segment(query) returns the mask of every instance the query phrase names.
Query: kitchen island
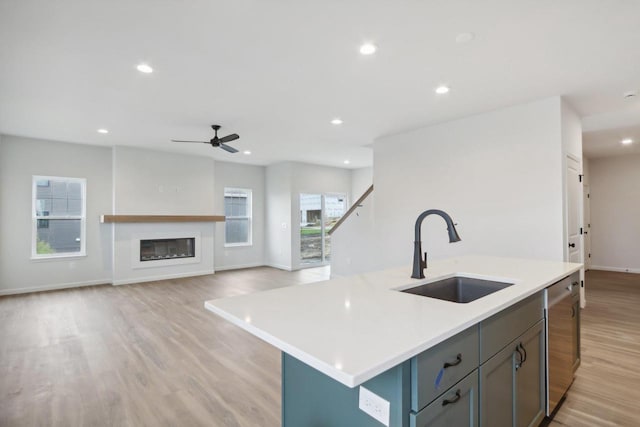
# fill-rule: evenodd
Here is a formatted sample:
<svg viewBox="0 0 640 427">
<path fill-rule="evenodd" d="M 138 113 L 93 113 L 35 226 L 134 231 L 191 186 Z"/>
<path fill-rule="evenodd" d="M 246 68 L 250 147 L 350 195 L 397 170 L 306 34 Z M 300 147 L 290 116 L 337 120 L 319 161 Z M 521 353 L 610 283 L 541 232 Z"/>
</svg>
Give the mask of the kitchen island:
<svg viewBox="0 0 640 427">
<path fill-rule="evenodd" d="M 283 351 L 283 426 L 323 425 L 372 426 L 387 424 L 393 426 L 426 425 L 422 423 L 427 405 L 434 403 L 439 407 L 465 406 L 470 414 L 469 425 L 498 425 L 482 423 L 484 405 L 479 390 L 482 376 L 500 350 L 508 348 L 513 338 L 508 329 L 519 324 L 518 319 L 531 318 L 524 332 L 537 331 L 539 353 L 529 351 L 526 355 L 544 367 L 544 349 L 543 289 L 580 270 L 582 264 L 476 256 L 467 256 L 431 262 L 424 279 L 410 279 L 410 267 L 393 269 L 206 302 L 206 308 Z M 513 285 L 469 303 L 457 303 L 400 292 L 399 291 L 450 276 L 458 276 L 509 283 Z M 441 351 L 444 358 L 451 358 L 449 346 L 454 350 L 449 369 L 438 366 L 434 378 L 429 378 L 429 390 L 425 392 L 417 382 L 423 379 L 431 356 Z M 431 397 L 447 396 L 449 383 L 456 386 L 458 381 L 472 387 L 465 392 L 454 388 L 450 404 L 441 404 Z M 524 371 L 524 351 L 518 347 L 505 356 L 514 359 L 512 372 Z M 483 356 L 482 323 L 486 324 L 484 336 L 493 339 L 495 349 Z M 505 317 L 502 325 L 491 332 L 490 323 L 501 316 Z M 465 350 L 464 363 L 458 362 L 456 344 Z M 383 398 L 381 403 L 374 397 L 368 399 L 367 390 Z M 367 414 L 358 408 L 367 405 Z M 360 387 L 366 388 L 364 398 Z M 537 370 L 539 379 L 545 376 Z M 471 370 L 454 372 L 463 368 Z M 488 376 L 484 385 L 490 384 Z"/>
</svg>

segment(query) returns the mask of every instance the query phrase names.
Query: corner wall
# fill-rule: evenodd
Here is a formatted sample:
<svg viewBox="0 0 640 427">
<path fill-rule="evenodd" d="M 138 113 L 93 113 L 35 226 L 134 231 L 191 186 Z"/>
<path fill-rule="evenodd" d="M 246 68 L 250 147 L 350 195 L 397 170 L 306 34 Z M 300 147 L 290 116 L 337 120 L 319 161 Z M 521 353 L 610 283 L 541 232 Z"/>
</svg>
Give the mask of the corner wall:
<svg viewBox="0 0 640 427">
<path fill-rule="evenodd" d="M 257 166 L 215 161 L 215 197 L 216 213 L 224 215 L 224 188 L 243 188 L 252 190 L 252 246 L 245 246 L 225 247 L 225 222 L 216 223 L 215 256 L 215 269 L 220 270 L 251 267 L 265 265 L 266 261 L 265 256 L 265 184 L 266 168 L 262 166 Z"/>
<path fill-rule="evenodd" d="M 112 166 L 111 149 L 100 147 L 2 135 L 0 147 L 0 295 L 7 294 L 106 283 L 111 282 L 111 230 L 99 223 L 99 215 L 112 212 Z M 32 215 L 32 175 L 43 175 L 87 178 L 86 256 L 69 258 L 45 260 L 31 260 Z"/>
<path fill-rule="evenodd" d="M 640 273 L 640 154 L 633 154 L 619 157 L 597 158 L 589 160 L 590 206 L 591 214 L 591 268 L 596 269 L 627 272 Z"/>
<path fill-rule="evenodd" d="M 292 270 L 291 255 L 291 230 L 292 212 L 291 207 L 292 203 L 291 192 L 292 163 L 285 162 L 267 166 L 265 184 L 267 198 L 265 216 L 265 249 L 267 256 L 267 265 L 286 270 Z"/>
<path fill-rule="evenodd" d="M 223 205 L 214 206 L 214 160 L 207 157 L 186 155 L 121 146 L 117 146 L 113 148 L 114 164 L 114 214 L 169 215 L 210 215 L 223 210 Z"/>
<path fill-rule="evenodd" d="M 365 248 L 365 256 L 378 257 L 378 268 L 411 264 L 412 259 L 413 225 L 419 213 L 428 209 L 441 209 L 449 213 L 458 224 L 461 242 L 449 245 L 444 222 L 439 218 L 428 218 L 422 226 L 423 248 L 432 259 L 468 254 L 479 254 L 540 259 L 563 260 L 563 207 L 561 111 L 561 99 L 555 97 L 531 103 L 507 108 L 380 139 L 374 145 L 375 224 L 378 248 Z"/>
</svg>

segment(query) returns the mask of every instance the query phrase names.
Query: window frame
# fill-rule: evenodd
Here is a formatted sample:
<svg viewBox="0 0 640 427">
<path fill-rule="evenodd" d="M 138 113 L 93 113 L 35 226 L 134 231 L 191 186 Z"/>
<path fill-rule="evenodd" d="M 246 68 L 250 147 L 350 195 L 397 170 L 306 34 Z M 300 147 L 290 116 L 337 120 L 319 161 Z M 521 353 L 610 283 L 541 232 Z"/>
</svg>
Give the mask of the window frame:
<svg viewBox="0 0 640 427">
<path fill-rule="evenodd" d="M 252 189 L 233 187 L 224 187 L 223 201 L 225 212 L 225 224 L 224 247 L 248 247 L 253 245 L 252 239 L 253 229 L 253 214 Z M 226 216 L 226 200 L 227 194 L 232 192 L 244 192 L 247 196 L 247 209 L 248 215 L 242 216 Z M 248 234 L 246 242 L 228 243 L 227 240 L 227 219 L 248 219 Z"/>
<path fill-rule="evenodd" d="M 86 257 L 86 185 L 87 181 L 86 178 L 65 177 L 37 175 L 32 175 L 31 215 L 32 223 L 31 256 L 31 260 L 42 260 L 68 258 Z M 36 208 L 37 202 L 37 183 L 44 180 L 51 181 L 57 180 L 80 184 L 82 201 L 81 204 L 81 215 L 58 215 L 38 216 Z M 48 254 L 37 254 L 37 228 L 38 220 L 80 220 L 80 251 Z"/>
</svg>

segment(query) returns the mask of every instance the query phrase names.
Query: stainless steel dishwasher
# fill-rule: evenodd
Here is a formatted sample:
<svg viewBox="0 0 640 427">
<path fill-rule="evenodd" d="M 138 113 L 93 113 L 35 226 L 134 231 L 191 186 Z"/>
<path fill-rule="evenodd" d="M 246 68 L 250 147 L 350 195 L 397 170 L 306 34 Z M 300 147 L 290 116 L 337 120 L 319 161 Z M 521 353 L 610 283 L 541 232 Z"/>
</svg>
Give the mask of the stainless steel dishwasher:
<svg viewBox="0 0 640 427">
<path fill-rule="evenodd" d="M 577 272 L 546 289 L 547 325 L 547 390 L 548 396 L 547 415 L 551 415 L 561 400 L 573 381 L 575 347 L 574 333 L 574 321 L 572 289 L 579 286 L 579 276 Z"/>
</svg>

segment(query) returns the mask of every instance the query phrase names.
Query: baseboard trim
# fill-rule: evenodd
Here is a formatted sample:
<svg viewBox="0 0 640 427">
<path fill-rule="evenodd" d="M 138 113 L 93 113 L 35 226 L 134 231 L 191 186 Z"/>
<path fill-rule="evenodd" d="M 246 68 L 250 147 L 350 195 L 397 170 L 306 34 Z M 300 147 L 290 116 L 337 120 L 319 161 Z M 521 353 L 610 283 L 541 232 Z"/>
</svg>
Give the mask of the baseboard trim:
<svg viewBox="0 0 640 427">
<path fill-rule="evenodd" d="M 589 269 L 592 270 L 600 270 L 605 271 L 620 272 L 638 274 L 640 274 L 640 268 L 621 268 L 617 267 L 601 266 L 591 265 Z"/>
<path fill-rule="evenodd" d="M 262 267 L 266 265 L 263 263 L 250 263 L 248 264 L 243 264 L 224 266 L 216 266 L 215 269 L 217 271 L 224 271 L 229 270 L 244 269 L 249 268 Z"/>
<path fill-rule="evenodd" d="M 288 271 L 293 271 L 292 267 L 273 263 L 267 263 L 266 266 L 267 266 L 283 270 Z"/>
<path fill-rule="evenodd" d="M 79 282 L 73 282 L 58 284 L 25 288 L 0 289 L 0 296 L 22 294 L 27 293 L 48 291 L 82 287 L 89 286 L 101 285 L 106 284 L 111 284 L 112 281 L 109 277 L 108 279 L 102 279 Z"/>
<path fill-rule="evenodd" d="M 136 278 L 116 280 L 113 280 L 112 284 L 116 286 L 121 285 L 163 280 L 167 280 L 179 278 L 199 276 L 214 274 L 216 270 L 212 269 L 203 271 L 169 274 L 153 276 L 148 276 Z"/>
</svg>

